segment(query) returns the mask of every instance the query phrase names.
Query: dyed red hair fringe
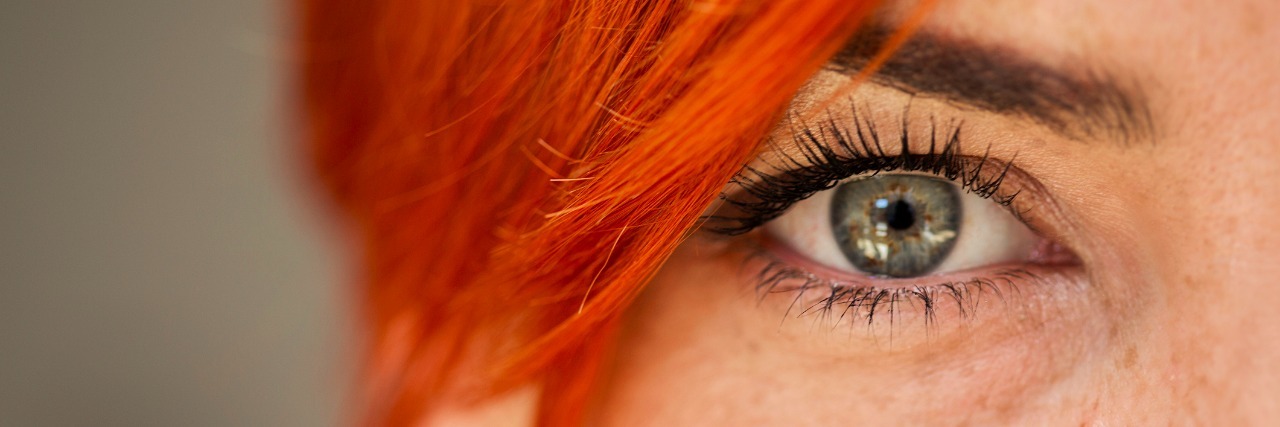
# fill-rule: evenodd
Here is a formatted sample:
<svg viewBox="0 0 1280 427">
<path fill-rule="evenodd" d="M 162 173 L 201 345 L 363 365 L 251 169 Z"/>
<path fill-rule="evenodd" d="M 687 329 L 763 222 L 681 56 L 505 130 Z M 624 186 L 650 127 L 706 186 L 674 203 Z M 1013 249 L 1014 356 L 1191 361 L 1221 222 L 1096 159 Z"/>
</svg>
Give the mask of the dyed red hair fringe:
<svg viewBox="0 0 1280 427">
<path fill-rule="evenodd" d="M 874 2 L 841 0 L 574 1 L 526 0 L 301 0 L 299 68 L 307 152 L 315 175 L 360 244 L 360 315 L 367 335 L 360 409 L 363 424 L 415 425 L 442 407 L 468 404 L 525 386 L 540 387 L 539 425 L 580 425 L 612 345 L 620 314 L 692 228 L 731 176 L 750 159 L 793 95 L 869 14 Z"/>
</svg>

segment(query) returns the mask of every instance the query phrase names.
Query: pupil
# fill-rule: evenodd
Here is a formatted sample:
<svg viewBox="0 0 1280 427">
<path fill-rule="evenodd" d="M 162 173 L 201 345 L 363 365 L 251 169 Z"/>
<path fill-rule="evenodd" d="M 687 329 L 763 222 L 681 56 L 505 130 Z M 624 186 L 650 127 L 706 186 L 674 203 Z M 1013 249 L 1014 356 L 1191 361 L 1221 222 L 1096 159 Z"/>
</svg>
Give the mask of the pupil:
<svg viewBox="0 0 1280 427">
<path fill-rule="evenodd" d="M 961 231 L 963 206 L 959 186 L 944 179 L 914 175 L 874 175 L 844 183 L 837 187 L 831 203 L 831 224 L 835 242 L 848 261 L 858 270 L 871 276 L 906 278 L 921 276 L 930 272 L 947 258 Z"/>
<path fill-rule="evenodd" d="M 911 228 L 915 221 L 915 215 L 914 210 L 910 204 L 902 200 L 898 200 L 891 203 L 888 209 L 887 215 L 888 219 L 888 225 L 895 230 L 905 230 Z"/>
</svg>

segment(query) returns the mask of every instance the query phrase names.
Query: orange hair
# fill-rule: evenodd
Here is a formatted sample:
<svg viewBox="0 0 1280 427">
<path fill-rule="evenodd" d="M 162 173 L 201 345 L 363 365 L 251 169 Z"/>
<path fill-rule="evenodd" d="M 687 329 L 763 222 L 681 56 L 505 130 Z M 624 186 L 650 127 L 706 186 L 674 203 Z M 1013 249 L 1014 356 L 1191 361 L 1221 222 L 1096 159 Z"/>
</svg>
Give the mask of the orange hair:
<svg viewBox="0 0 1280 427">
<path fill-rule="evenodd" d="M 753 154 L 797 90 L 837 49 L 871 10 L 873 2 L 841 0 L 659 0 L 647 1 L 449 0 L 375 1 L 302 0 L 301 70 L 308 148 L 316 175 L 361 240 L 361 311 L 368 333 L 363 420 L 369 424 L 412 425 L 446 404 L 466 404 L 531 383 L 541 388 L 538 421 L 541 425 L 580 425 L 617 329 L 619 316 L 696 223 L 724 185 Z"/>
</svg>

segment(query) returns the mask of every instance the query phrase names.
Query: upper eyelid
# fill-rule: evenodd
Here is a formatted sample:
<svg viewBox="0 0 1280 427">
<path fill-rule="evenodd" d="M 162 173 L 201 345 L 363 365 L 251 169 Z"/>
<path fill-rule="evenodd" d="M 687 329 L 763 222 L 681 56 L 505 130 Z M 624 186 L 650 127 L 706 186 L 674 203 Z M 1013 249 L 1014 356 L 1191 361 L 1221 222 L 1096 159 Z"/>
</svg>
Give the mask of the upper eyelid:
<svg viewBox="0 0 1280 427">
<path fill-rule="evenodd" d="M 776 140 L 767 141 L 766 146 L 774 148 L 761 156 L 756 165 L 748 165 L 731 181 L 730 190 L 720 196 L 725 202 L 717 212 L 704 217 L 704 229 L 730 235 L 742 234 L 779 216 L 793 204 L 819 191 L 828 190 L 841 180 L 860 174 L 899 170 L 927 172 L 959 182 L 966 190 L 987 198 L 995 197 L 1000 204 L 1010 206 L 1022 190 L 1000 193 L 1006 175 L 1016 169 L 1011 160 L 995 160 L 989 143 L 976 155 L 962 147 L 960 134 L 964 123 L 959 120 L 938 120 L 937 115 L 930 115 L 923 137 L 928 139 L 927 148 L 920 149 L 921 130 L 913 133 L 909 129 L 917 123 L 908 120 L 909 104 L 895 124 L 900 126 L 896 144 L 886 147 L 886 137 L 877 129 L 877 123 L 854 107 L 848 126 L 832 118 L 818 122 L 817 126 L 791 118 L 787 124 L 793 143 L 790 150 L 780 149 Z M 720 213 L 726 207 L 744 210 L 746 215 L 732 216 Z M 987 165 L 1000 166 L 998 173 L 993 178 Z M 1023 221 L 1025 212 L 1011 209 L 1011 213 Z"/>
</svg>

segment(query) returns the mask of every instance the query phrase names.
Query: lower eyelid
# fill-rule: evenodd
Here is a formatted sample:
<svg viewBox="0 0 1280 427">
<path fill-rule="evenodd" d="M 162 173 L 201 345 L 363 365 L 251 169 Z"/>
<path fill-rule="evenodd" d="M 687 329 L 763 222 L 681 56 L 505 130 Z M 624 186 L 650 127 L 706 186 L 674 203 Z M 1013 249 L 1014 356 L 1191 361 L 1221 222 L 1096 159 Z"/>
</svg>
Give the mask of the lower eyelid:
<svg viewBox="0 0 1280 427">
<path fill-rule="evenodd" d="M 828 280 L 852 282 L 861 282 L 871 279 L 866 276 L 859 275 L 850 271 L 844 271 L 822 263 L 810 260 L 795 249 L 780 241 L 775 237 L 766 235 L 761 237 L 757 244 L 762 256 L 770 257 L 775 261 L 787 264 Z"/>
<path fill-rule="evenodd" d="M 785 319 L 818 315 L 830 320 L 832 325 L 863 326 L 870 335 L 901 334 L 923 327 L 925 332 L 938 327 L 956 327 L 970 323 L 989 312 L 1006 312 L 1019 307 L 1025 308 L 1041 298 L 1026 298 L 1069 291 L 1071 287 L 1060 284 L 1078 282 L 1084 274 L 1078 263 L 1044 264 L 1012 263 L 953 273 L 905 279 L 875 278 L 853 274 L 818 265 L 767 237 L 751 243 L 746 258 L 760 301 L 773 300 L 785 305 L 780 312 Z"/>
</svg>

